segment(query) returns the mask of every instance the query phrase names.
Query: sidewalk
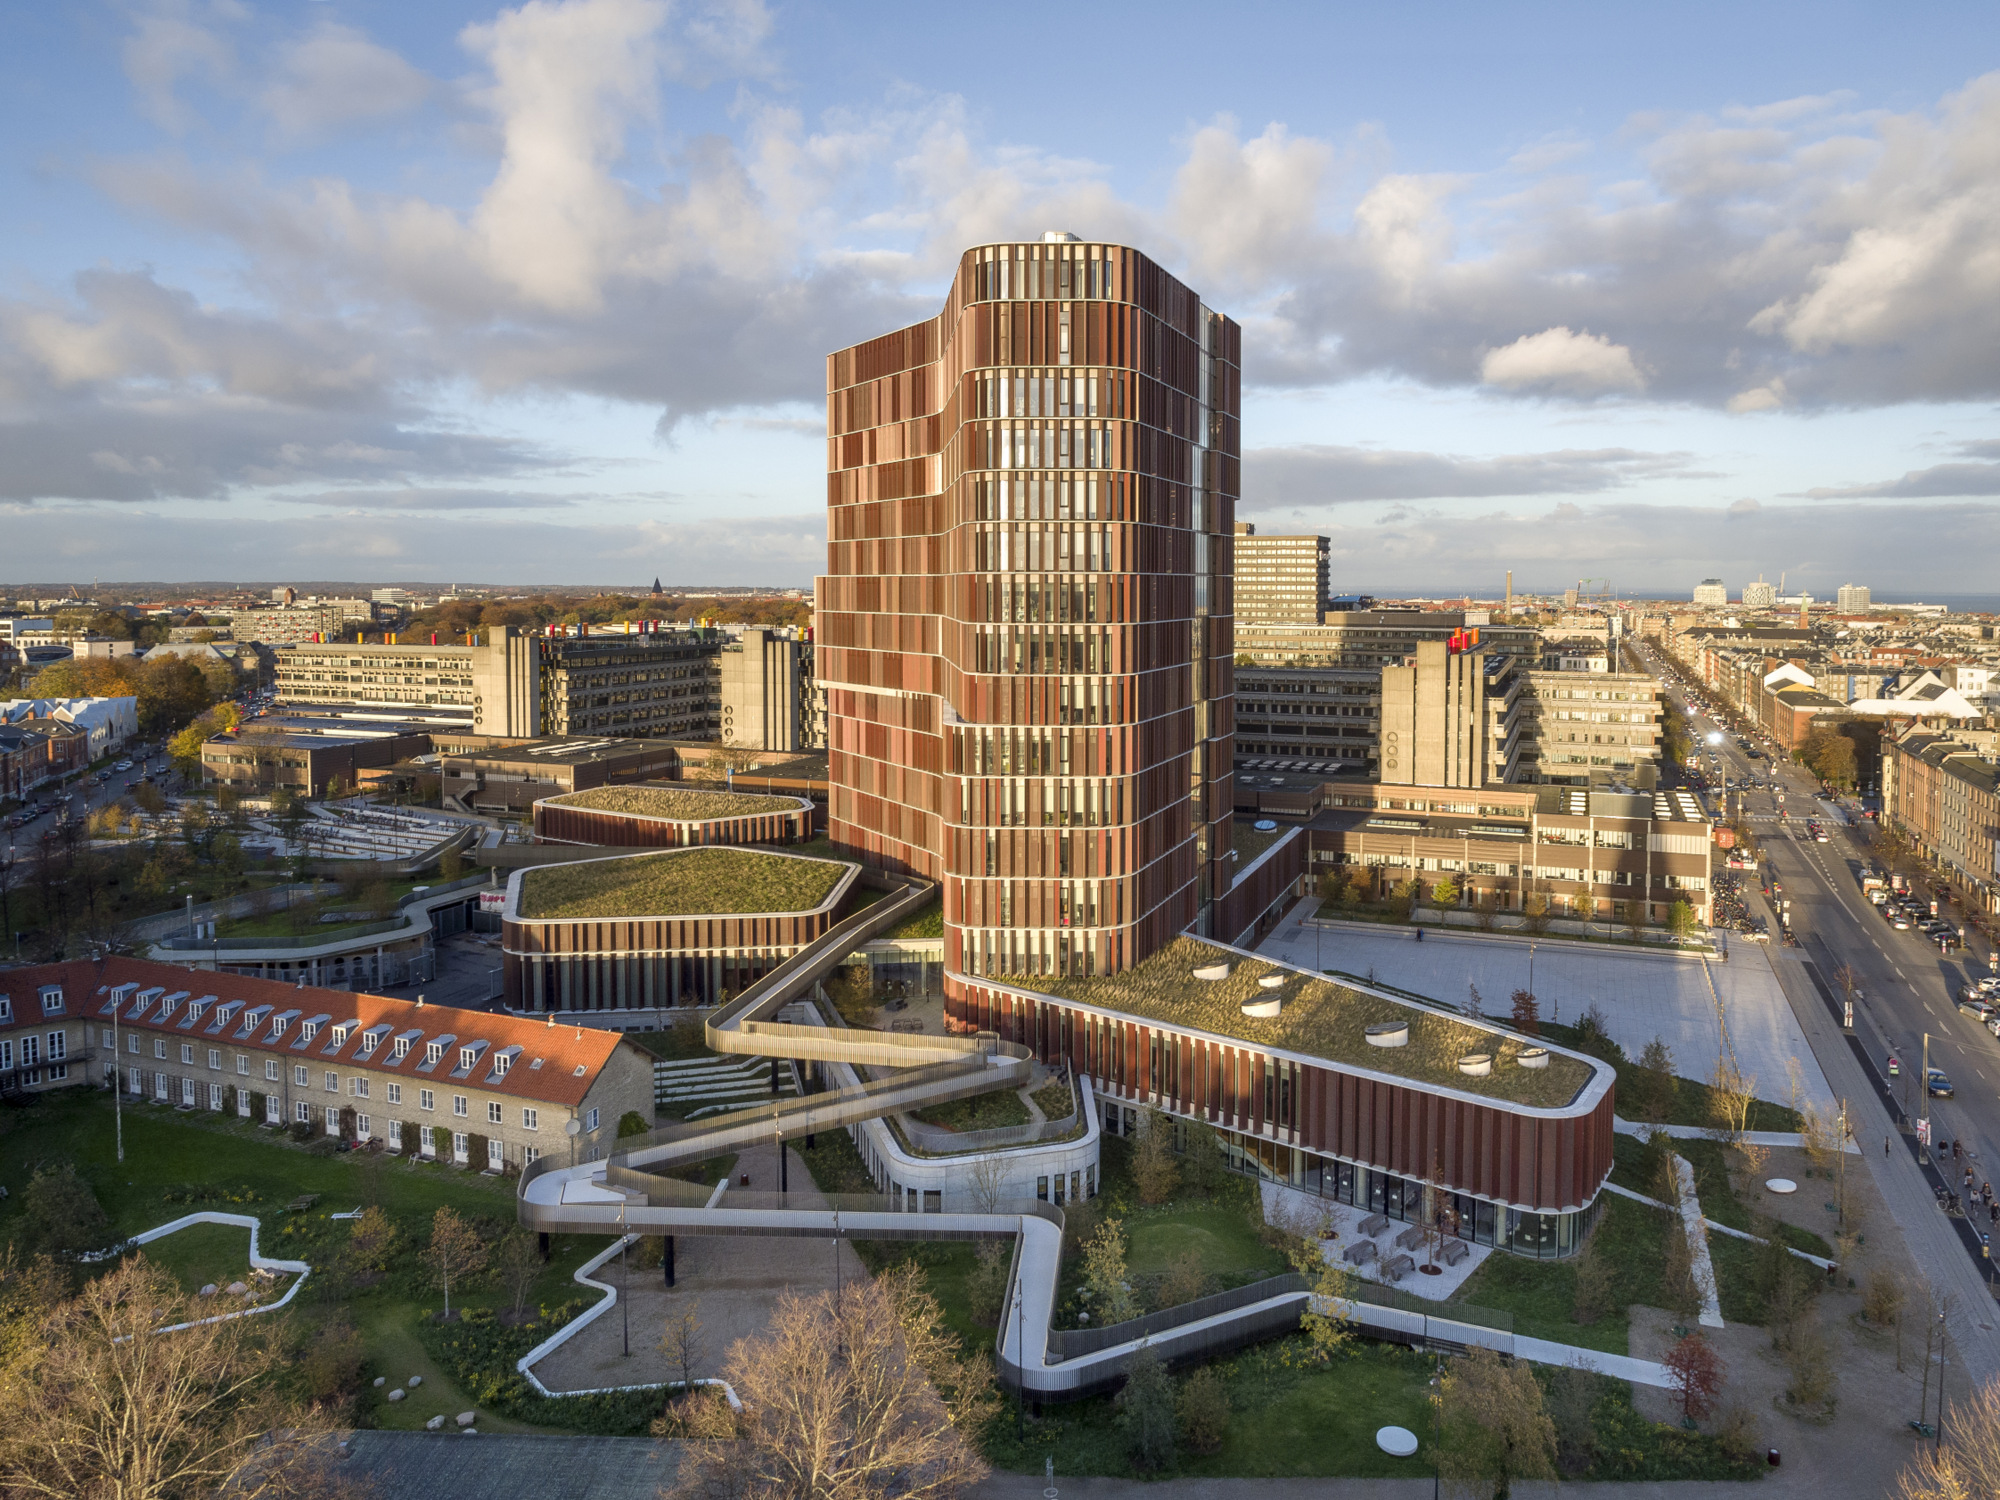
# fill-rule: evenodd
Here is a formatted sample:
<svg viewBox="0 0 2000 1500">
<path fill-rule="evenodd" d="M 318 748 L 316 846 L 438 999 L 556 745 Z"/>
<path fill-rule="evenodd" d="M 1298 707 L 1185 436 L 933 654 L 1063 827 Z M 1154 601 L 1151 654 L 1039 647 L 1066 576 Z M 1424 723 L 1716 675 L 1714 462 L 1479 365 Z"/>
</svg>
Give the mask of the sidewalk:
<svg viewBox="0 0 2000 1500">
<path fill-rule="evenodd" d="M 1950 1295 L 1953 1309 L 1952 1330 L 1959 1360 L 1982 1383 L 2000 1372 L 2000 1308 L 1965 1248 L 1952 1221 L 1940 1211 L 1935 1196 L 1907 1149 L 1900 1146 L 1889 1158 L 1867 1150 L 1860 1153 L 1918 1268 L 1935 1289 Z M 1787 949 L 1771 954 L 1772 968 L 1830 1087 L 1848 1103 L 1850 1131 L 1858 1142 L 1902 1135 L 1848 1046 L 1844 1033 L 1801 969 L 1803 950 Z"/>
</svg>

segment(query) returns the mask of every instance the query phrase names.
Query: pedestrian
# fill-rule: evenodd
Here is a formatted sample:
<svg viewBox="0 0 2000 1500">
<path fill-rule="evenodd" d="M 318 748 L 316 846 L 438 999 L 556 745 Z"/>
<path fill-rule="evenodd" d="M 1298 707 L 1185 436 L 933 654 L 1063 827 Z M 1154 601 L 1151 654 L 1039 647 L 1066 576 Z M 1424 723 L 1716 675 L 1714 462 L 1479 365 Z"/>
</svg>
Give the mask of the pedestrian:
<svg viewBox="0 0 2000 1500">
<path fill-rule="evenodd" d="M 1990 1221 L 1993 1225 L 2000 1226 L 2000 1202 L 1995 1202 L 1989 1205 Z"/>
<path fill-rule="evenodd" d="M 1891 1141 L 1891 1137 L 1885 1134 L 1884 1143 L 1884 1149 L 1885 1159 L 1890 1156 Z"/>
<path fill-rule="evenodd" d="M 1961 1144 L 1959 1138 L 1953 1138 L 1951 1145 L 1952 1156 L 1955 1161 L 1961 1158 Z"/>
</svg>

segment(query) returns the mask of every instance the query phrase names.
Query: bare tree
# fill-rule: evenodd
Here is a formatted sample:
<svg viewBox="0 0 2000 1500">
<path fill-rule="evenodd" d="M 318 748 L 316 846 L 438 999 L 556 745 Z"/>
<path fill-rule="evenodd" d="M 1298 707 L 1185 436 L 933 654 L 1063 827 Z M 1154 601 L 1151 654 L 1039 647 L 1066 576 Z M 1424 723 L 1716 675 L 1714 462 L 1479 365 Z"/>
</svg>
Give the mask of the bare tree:
<svg viewBox="0 0 2000 1500">
<path fill-rule="evenodd" d="M 836 1305 L 830 1294 L 783 1296 L 764 1337 L 739 1341 L 731 1351 L 725 1373 L 747 1408 L 741 1438 L 689 1440 L 671 1495 L 709 1500 L 830 1496 L 866 1500 L 893 1495 L 914 1500 L 951 1500 L 985 1477 L 988 1468 L 953 1419 L 952 1398 L 937 1391 L 926 1358 L 937 1356 L 947 1337 L 908 1294 L 914 1284 L 904 1281 L 901 1294 L 871 1281 L 854 1286 Z M 906 1339 L 904 1317 L 914 1319 L 913 1337 Z"/>
<path fill-rule="evenodd" d="M 1964 1400 L 1953 1404 L 1937 1448 L 1919 1442 L 1912 1463 L 1899 1474 L 1898 1493 L 1902 1500 L 1965 1500 L 1970 1497 L 2000 1494 L 2000 1382 L 1989 1382 Z"/>
<path fill-rule="evenodd" d="M 432 1237 L 424 1253 L 424 1262 L 437 1276 L 442 1286 L 445 1318 L 451 1317 L 449 1298 L 452 1282 L 475 1273 L 484 1266 L 487 1256 L 487 1244 L 473 1224 L 447 1206 L 438 1208 L 434 1216 Z"/>
<path fill-rule="evenodd" d="M 14 1370 L 9 1432 L 0 1442 L 0 1492 L 19 1497 L 115 1496 L 119 1500 L 169 1500 L 182 1495 L 226 1493 L 255 1500 L 302 1500 L 354 1492 L 334 1475 L 331 1431 L 319 1413 L 288 1402 L 276 1377 L 285 1361 L 286 1341 L 267 1319 L 201 1321 L 207 1309 L 181 1291 L 170 1275 L 135 1256 L 51 1311 Z"/>
<path fill-rule="evenodd" d="M 679 1302 L 666 1319 L 659 1345 L 671 1363 L 680 1371 L 683 1396 L 692 1397 L 695 1392 L 695 1369 L 706 1358 L 707 1348 L 705 1332 L 698 1314 L 699 1303 L 695 1298 L 689 1298 Z"/>
<path fill-rule="evenodd" d="M 502 1284 L 512 1296 L 514 1313 L 518 1319 L 523 1313 L 528 1295 L 544 1269 L 535 1237 L 525 1230 L 515 1229 L 502 1237 L 494 1248 L 493 1259 Z"/>
<path fill-rule="evenodd" d="M 997 1212 L 1008 1174 L 1005 1161 L 996 1153 L 984 1153 L 976 1158 L 968 1175 L 970 1191 L 977 1211 L 986 1215 Z"/>
<path fill-rule="evenodd" d="M 1754 1099 L 1755 1077 L 1744 1074 L 1726 1050 L 1718 1059 L 1710 1081 L 1710 1137 L 1724 1143 L 1739 1142 L 1746 1130 L 1749 1112 Z"/>
</svg>

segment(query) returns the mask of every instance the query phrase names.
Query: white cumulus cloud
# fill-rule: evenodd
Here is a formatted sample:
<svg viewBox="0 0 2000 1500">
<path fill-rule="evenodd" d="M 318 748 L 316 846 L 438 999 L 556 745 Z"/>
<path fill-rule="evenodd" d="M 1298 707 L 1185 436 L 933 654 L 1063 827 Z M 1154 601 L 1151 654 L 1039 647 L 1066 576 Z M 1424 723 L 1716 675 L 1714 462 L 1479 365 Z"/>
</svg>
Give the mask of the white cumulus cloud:
<svg viewBox="0 0 2000 1500">
<path fill-rule="evenodd" d="M 1628 348 L 1606 337 L 1559 326 L 1523 337 L 1506 346 L 1486 352 L 1479 372 L 1484 383 L 1509 389 L 1541 389 L 1582 396 L 1643 389 L 1645 382 Z"/>
</svg>

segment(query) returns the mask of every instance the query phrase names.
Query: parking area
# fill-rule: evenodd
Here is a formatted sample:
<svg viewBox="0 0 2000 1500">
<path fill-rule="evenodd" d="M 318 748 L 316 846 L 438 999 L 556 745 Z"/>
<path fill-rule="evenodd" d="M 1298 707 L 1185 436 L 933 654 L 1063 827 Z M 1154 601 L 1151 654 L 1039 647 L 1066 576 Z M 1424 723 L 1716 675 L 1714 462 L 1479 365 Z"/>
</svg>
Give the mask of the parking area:
<svg viewBox="0 0 2000 1500">
<path fill-rule="evenodd" d="M 1610 1035 L 1633 1057 L 1657 1035 L 1672 1049 L 1677 1074 L 1707 1080 L 1721 1051 L 1724 1022 L 1740 1068 L 1754 1079 L 1758 1097 L 1785 1102 L 1792 1059 L 1798 1060 L 1802 1101 L 1829 1110 L 1837 1106 L 1761 946 L 1733 943 L 1728 963 L 1600 946 L 1429 931 L 1420 943 L 1411 927 L 1305 923 L 1314 903 L 1301 902 L 1258 948 L 1260 952 L 1304 968 L 1331 969 L 1400 988 L 1463 1009 L 1477 988 L 1482 1012 L 1495 1017 L 1509 1013 L 1515 989 L 1532 989 L 1544 1018 L 1572 1024 L 1593 1004 L 1604 1014 Z"/>
</svg>

